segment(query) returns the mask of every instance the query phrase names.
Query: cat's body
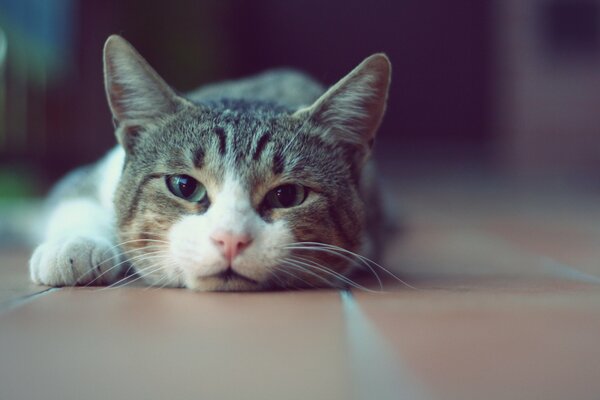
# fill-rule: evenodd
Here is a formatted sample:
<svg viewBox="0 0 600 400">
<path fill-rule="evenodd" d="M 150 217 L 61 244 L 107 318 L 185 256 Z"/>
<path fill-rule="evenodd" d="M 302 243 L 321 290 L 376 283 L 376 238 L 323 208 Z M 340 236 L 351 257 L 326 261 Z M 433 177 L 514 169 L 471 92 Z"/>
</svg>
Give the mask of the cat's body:
<svg viewBox="0 0 600 400">
<path fill-rule="evenodd" d="M 35 250 L 30 263 L 31 280 L 47 285 L 108 284 L 119 281 L 128 266 L 152 285 L 182 287 L 200 290 L 257 290 L 270 288 L 339 286 L 347 283 L 346 276 L 356 269 L 365 268 L 365 262 L 351 253 L 375 257 L 380 213 L 373 173 L 368 157 L 374 135 L 383 115 L 389 81 L 389 63 L 383 55 L 372 56 L 325 94 L 320 84 L 303 74 L 288 70 L 276 70 L 247 79 L 203 87 L 184 98 L 175 94 L 123 39 L 112 36 L 105 47 L 105 73 L 108 99 L 117 125 L 118 146 L 97 164 L 72 172 L 54 190 L 44 243 Z"/>
</svg>

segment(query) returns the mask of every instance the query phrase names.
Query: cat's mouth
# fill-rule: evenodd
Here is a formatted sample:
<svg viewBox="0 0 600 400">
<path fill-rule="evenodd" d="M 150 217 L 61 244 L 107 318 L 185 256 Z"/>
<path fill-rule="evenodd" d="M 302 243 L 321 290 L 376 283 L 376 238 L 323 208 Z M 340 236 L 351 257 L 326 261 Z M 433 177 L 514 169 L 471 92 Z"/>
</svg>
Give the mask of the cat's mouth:
<svg viewBox="0 0 600 400">
<path fill-rule="evenodd" d="M 190 275 L 185 279 L 184 284 L 187 288 L 198 291 L 255 291 L 262 290 L 264 284 L 257 280 L 249 277 L 244 274 L 237 271 L 230 266 L 218 272 L 208 275 Z"/>
<path fill-rule="evenodd" d="M 262 286 L 259 282 L 240 273 L 230 267 L 220 272 L 215 274 L 204 276 L 199 276 L 185 285 L 189 288 L 200 291 L 254 291 L 261 290 Z"/>
<path fill-rule="evenodd" d="M 239 273 L 229 266 L 228 268 L 216 274 L 211 275 L 206 277 L 207 278 L 218 279 L 225 282 L 240 281 L 256 285 L 260 284 L 259 282 Z"/>
</svg>

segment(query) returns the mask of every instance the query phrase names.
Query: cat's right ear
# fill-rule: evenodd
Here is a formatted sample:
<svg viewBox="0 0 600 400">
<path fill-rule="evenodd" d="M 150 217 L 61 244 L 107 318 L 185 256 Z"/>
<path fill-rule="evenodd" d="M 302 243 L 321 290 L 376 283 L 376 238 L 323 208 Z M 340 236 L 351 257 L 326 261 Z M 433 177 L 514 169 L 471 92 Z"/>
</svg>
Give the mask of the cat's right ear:
<svg viewBox="0 0 600 400">
<path fill-rule="evenodd" d="M 162 116 L 176 112 L 185 102 L 168 85 L 127 41 L 118 35 L 112 35 L 106 41 L 103 52 L 105 88 L 110 109 L 117 126 L 116 133 L 119 143 L 127 150 L 132 150 L 138 135 L 146 126 Z"/>
</svg>

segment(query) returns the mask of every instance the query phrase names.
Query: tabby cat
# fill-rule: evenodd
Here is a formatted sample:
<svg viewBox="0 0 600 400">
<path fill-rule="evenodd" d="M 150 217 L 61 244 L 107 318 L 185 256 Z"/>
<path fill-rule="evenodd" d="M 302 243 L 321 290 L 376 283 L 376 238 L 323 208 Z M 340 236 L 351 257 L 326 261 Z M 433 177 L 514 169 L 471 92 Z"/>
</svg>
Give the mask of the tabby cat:
<svg viewBox="0 0 600 400">
<path fill-rule="evenodd" d="M 207 86 L 183 97 L 168 86 L 126 40 L 113 34 L 104 46 L 105 87 L 119 145 L 95 165 L 75 170 L 58 184 L 49 200 L 50 208 L 44 242 L 35 249 L 30 261 L 30 277 L 36 283 L 53 286 L 116 284 L 132 274 L 152 286 L 183 287 L 203 291 L 224 291 L 314 287 L 340 287 L 352 282 L 348 277 L 355 271 L 371 268 L 365 257 L 377 256 L 381 216 L 374 172 L 369 155 L 386 106 L 391 67 L 385 54 L 373 54 L 328 90 L 302 73 L 290 70 L 274 70 L 246 79 Z"/>
</svg>

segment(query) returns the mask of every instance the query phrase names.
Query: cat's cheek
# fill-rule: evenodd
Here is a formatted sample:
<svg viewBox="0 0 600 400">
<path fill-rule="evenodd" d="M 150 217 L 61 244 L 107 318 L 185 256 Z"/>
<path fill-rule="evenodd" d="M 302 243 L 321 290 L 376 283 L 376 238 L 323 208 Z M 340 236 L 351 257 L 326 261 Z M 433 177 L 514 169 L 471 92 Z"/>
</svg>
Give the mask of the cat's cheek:
<svg viewBox="0 0 600 400">
<path fill-rule="evenodd" d="M 249 287 L 231 287 L 215 280 L 206 279 L 207 276 L 218 274 L 226 267 L 226 261 L 210 239 L 211 228 L 214 224 L 205 215 L 185 216 L 170 228 L 168 236 L 170 257 L 173 261 L 174 267 L 179 270 L 179 278 L 185 287 L 197 290 L 255 290 L 267 287 L 281 268 L 281 261 L 289 255 L 288 245 L 295 240 L 287 222 L 282 220 L 271 223 L 257 220 L 252 226 L 253 236 L 252 244 L 237 257 L 232 264 L 235 270 L 258 283 Z"/>
<path fill-rule="evenodd" d="M 281 261 L 289 255 L 289 251 L 287 248 L 294 240 L 292 233 L 286 222 L 282 220 L 271 223 L 262 223 L 256 230 L 257 233 L 254 238 L 252 245 L 247 248 L 233 263 L 234 268 L 245 275 L 262 284 L 267 284 L 281 267 Z"/>
<path fill-rule="evenodd" d="M 203 215 L 193 215 L 184 217 L 173 225 L 170 229 L 168 235 L 170 257 L 178 270 L 186 287 L 193 288 L 199 276 L 206 276 L 219 273 L 223 268 L 223 257 L 209 239 L 209 228 L 210 224 L 207 218 Z"/>
<path fill-rule="evenodd" d="M 144 275 L 143 279 L 145 283 L 151 286 L 165 288 L 173 288 L 184 287 L 184 283 L 181 275 L 176 272 L 178 271 L 172 270 L 172 266 L 165 264 L 165 270 L 156 272 L 151 274 Z"/>
</svg>

